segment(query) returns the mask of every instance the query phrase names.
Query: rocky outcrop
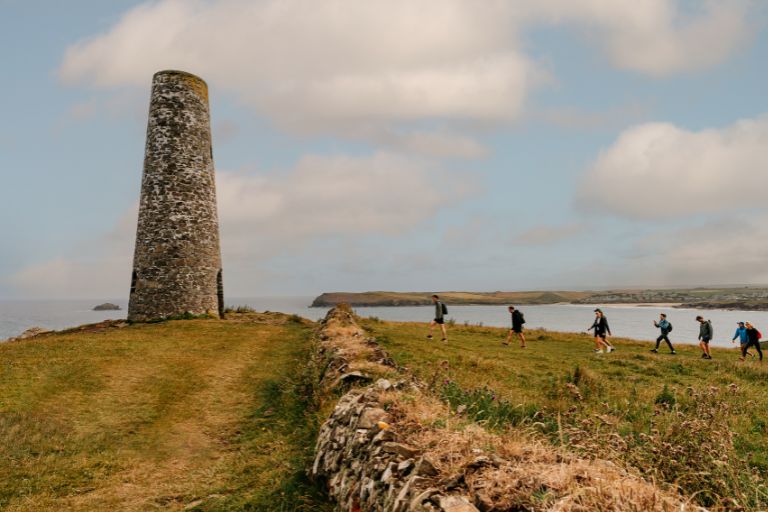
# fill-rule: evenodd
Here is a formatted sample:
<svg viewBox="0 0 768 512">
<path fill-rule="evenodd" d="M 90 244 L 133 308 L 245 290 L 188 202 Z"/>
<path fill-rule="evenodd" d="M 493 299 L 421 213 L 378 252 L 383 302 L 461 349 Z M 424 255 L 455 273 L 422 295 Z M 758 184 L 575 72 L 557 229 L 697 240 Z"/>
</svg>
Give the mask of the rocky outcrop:
<svg viewBox="0 0 768 512">
<path fill-rule="evenodd" d="M 22 332 L 19 336 L 9 338 L 5 341 L 11 342 L 16 341 L 20 341 L 36 337 L 45 334 L 51 333 L 52 331 L 44 328 L 38 327 L 32 327 Z"/>
<path fill-rule="evenodd" d="M 93 311 L 116 311 L 121 310 L 121 306 L 111 303 L 104 303 L 98 305 L 93 308 Z"/>
<path fill-rule="evenodd" d="M 424 512 L 490 512 L 515 510 L 578 511 L 682 511 L 701 510 L 608 461 L 582 459 L 547 446 L 518 432 L 513 435 L 488 432 L 481 426 L 453 413 L 427 390 L 424 384 L 396 367 L 389 356 L 358 325 L 348 306 L 331 309 L 317 333 L 317 346 L 323 365 L 322 386 L 326 395 L 351 387 L 338 401 L 319 431 L 310 477 L 325 486 L 339 511 Z"/>
</svg>

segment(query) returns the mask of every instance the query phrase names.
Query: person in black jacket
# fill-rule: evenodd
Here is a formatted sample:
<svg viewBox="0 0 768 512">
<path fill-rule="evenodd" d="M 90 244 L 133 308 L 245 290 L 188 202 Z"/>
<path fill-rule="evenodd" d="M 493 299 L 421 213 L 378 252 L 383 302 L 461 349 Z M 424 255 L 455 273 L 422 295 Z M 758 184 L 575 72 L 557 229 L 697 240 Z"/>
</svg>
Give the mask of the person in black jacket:
<svg viewBox="0 0 768 512">
<path fill-rule="evenodd" d="M 605 348 L 605 352 L 609 353 L 615 350 L 612 344 L 608 342 L 607 337 L 612 335 L 608 323 L 607 319 L 600 308 L 594 310 L 595 314 L 595 319 L 592 325 L 588 330 L 594 330 L 595 348 L 594 353 L 603 353 L 603 345 Z"/>
<path fill-rule="evenodd" d="M 701 316 L 697 316 L 696 319 L 700 324 L 699 345 L 703 352 L 702 358 L 707 359 L 713 359 L 710 352 L 709 343 L 713 337 L 713 328 L 710 320 L 706 320 Z"/>
<path fill-rule="evenodd" d="M 750 323 L 746 322 L 747 343 L 741 345 L 742 355 L 739 359 L 744 362 L 745 357 L 750 346 L 754 346 L 757 351 L 759 356 L 759 360 L 762 361 L 763 355 L 760 344 L 760 334 L 758 330 Z"/>
<path fill-rule="evenodd" d="M 508 309 L 511 315 L 511 327 L 506 342 L 502 342 L 506 345 L 510 344 L 513 334 L 517 334 L 520 341 L 520 348 L 526 348 L 526 343 L 525 336 L 523 332 L 523 325 L 525 321 L 523 314 L 513 306 L 509 306 Z"/>
</svg>

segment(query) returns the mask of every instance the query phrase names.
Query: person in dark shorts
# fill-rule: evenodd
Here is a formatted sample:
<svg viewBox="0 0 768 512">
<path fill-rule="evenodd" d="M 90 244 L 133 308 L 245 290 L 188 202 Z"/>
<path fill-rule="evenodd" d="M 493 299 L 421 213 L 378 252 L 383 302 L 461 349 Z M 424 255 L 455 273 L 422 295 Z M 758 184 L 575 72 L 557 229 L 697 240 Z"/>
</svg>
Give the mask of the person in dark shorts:
<svg viewBox="0 0 768 512">
<path fill-rule="evenodd" d="M 739 359 L 740 361 L 744 361 L 747 351 L 751 346 L 755 346 L 757 353 L 758 351 L 759 360 L 762 361 L 763 355 L 760 344 L 760 340 L 761 334 L 750 322 L 746 322 L 746 327 L 747 343 L 741 345 L 742 355 Z"/>
<path fill-rule="evenodd" d="M 746 355 L 754 356 L 753 354 L 744 348 L 747 344 L 749 340 L 748 337 L 745 322 L 737 322 L 737 328 L 734 335 L 732 339 L 732 343 L 737 339 L 739 339 L 740 349 L 742 353 L 742 357 Z"/>
<path fill-rule="evenodd" d="M 433 303 L 435 306 L 435 318 L 430 322 L 429 329 L 428 339 L 432 339 L 432 331 L 435 325 L 439 325 L 443 335 L 442 340 L 443 342 L 447 342 L 447 335 L 444 316 L 447 312 L 447 308 L 443 302 L 439 300 L 439 295 L 433 294 L 431 298 Z"/>
<path fill-rule="evenodd" d="M 654 321 L 654 326 L 661 330 L 661 334 L 657 339 L 655 348 L 650 351 L 654 353 L 658 353 L 658 349 L 662 340 L 665 341 L 669 348 L 671 354 L 677 354 L 673 347 L 669 338 L 669 333 L 672 329 L 672 325 L 667 319 L 667 315 L 661 312 L 659 321 Z"/>
<path fill-rule="evenodd" d="M 509 306 L 508 309 L 511 315 L 511 323 L 512 325 L 507 338 L 503 345 L 509 345 L 514 333 L 518 336 L 520 343 L 520 348 L 526 348 L 526 343 L 523 325 L 525 322 L 524 315 L 518 310 L 516 310 L 514 306 Z"/>
<path fill-rule="evenodd" d="M 607 341 L 607 337 L 612 335 L 609 327 L 607 319 L 600 308 L 594 310 L 595 314 L 595 319 L 592 325 L 588 330 L 594 330 L 595 347 L 594 352 L 597 353 L 603 353 L 603 345 L 605 348 L 605 352 L 610 353 L 616 349 Z"/>
<path fill-rule="evenodd" d="M 707 359 L 712 359 L 710 352 L 709 343 L 713 337 L 713 327 L 710 320 L 706 320 L 701 316 L 697 316 L 696 319 L 700 324 L 699 341 L 699 345 L 703 352 L 702 358 Z"/>
</svg>

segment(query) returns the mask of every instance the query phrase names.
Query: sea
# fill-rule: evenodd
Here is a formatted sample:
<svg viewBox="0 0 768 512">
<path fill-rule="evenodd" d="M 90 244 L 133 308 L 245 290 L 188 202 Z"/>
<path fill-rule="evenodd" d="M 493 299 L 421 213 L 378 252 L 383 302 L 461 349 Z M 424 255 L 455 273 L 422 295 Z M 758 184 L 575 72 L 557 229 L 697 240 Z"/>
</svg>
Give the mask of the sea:
<svg viewBox="0 0 768 512">
<path fill-rule="evenodd" d="M 653 325 L 661 312 L 666 313 L 673 326 L 672 343 L 696 344 L 699 325 L 694 318 L 699 314 L 713 322 L 715 336 L 712 346 L 732 347 L 731 341 L 738 321 L 749 321 L 768 334 L 768 312 L 725 310 L 702 310 L 656 305 L 589 305 L 555 304 L 551 305 L 522 305 L 518 307 L 525 315 L 527 329 L 542 328 L 550 331 L 583 332 L 592 324 L 595 306 L 601 307 L 607 317 L 614 336 L 651 341 L 660 333 Z M 0 341 L 16 335 L 33 326 L 56 330 L 112 319 L 126 318 L 127 299 L 113 299 L 100 300 L 54 300 L 0 301 Z M 245 297 L 227 299 L 227 304 L 249 306 L 258 311 L 275 311 L 298 315 L 313 320 L 323 318 L 329 308 L 310 308 L 313 297 Z M 506 306 L 470 305 L 459 306 L 447 304 L 449 311 L 447 317 L 459 324 L 505 327 L 511 322 Z M 354 310 L 361 316 L 395 321 L 428 322 L 433 318 L 433 306 L 408 306 L 404 307 L 361 307 Z M 93 311 L 94 305 L 109 301 L 122 307 L 121 311 Z"/>
</svg>

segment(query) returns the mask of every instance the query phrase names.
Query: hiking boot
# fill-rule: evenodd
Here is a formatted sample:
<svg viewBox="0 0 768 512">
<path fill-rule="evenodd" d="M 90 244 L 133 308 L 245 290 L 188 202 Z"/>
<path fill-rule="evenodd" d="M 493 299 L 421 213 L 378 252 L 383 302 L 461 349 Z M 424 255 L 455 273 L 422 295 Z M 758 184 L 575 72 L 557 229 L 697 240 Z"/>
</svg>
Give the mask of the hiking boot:
<svg viewBox="0 0 768 512">
<path fill-rule="evenodd" d="M 707 354 L 705 353 L 703 353 L 701 357 L 702 358 L 707 359 Z"/>
<path fill-rule="evenodd" d="M 707 355 L 706 358 L 710 360 L 712 359 L 712 356 L 711 355 Z"/>
<path fill-rule="evenodd" d="M 603 350 L 601 349 L 594 349 L 593 352 L 596 353 L 603 353 Z"/>
<path fill-rule="evenodd" d="M 427 339 L 432 339 L 433 337 L 430 333 L 428 336 L 427 334 Z"/>
<path fill-rule="evenodd" d="M 611 346 L 609 346 L 606 350 L 607 353 L 610 353 L 616 350 L 615 347 Z"/>
<path fill-rule="evenodd" d="M 658 350 L 656 349 L 651 349 L 650 352 L 653 353 L 658 353 Z"/>
<path fill-rule="evenodd" d="M 448 342 L 447 338 L 442 338 L 441 341 L 446 343 Z"/>
<path fill-rule="evenodd" d="M 500 343 L 505 346 L 509 346 L 510 345 L 509 342 L 504 341 Z"/>
<path fill-rule="evenodd" d="M 671 355 L 676 355 L 677 353 L 677 352 L 673 350 L 673 351 L 670 352 Z"/>
</svg>

